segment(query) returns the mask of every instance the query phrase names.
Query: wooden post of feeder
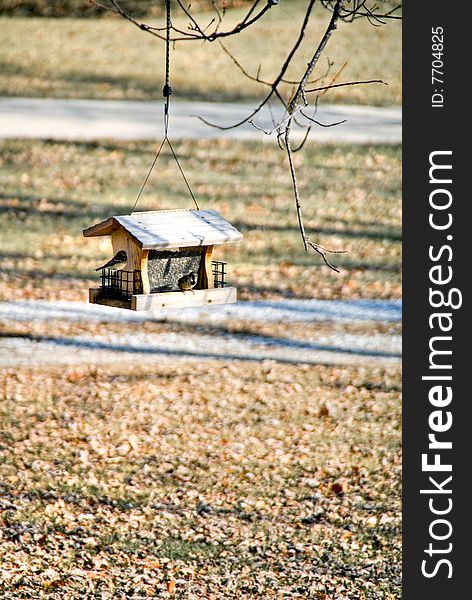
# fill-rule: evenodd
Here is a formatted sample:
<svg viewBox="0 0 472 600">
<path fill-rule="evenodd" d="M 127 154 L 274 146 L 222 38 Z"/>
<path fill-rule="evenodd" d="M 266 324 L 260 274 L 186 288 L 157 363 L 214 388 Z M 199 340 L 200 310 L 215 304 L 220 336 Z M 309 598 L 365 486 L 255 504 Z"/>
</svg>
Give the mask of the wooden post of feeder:
<svg viewBox="0 0 472 600">
<path fill-rule="evenodd" d="M 209 289 L 214 288 L 214 284 L 212 268 L 212 259 L 213 245 L 205 247 L 203 251 L 199 269 L 198 280 L 197 289 Z"/>
</svg>

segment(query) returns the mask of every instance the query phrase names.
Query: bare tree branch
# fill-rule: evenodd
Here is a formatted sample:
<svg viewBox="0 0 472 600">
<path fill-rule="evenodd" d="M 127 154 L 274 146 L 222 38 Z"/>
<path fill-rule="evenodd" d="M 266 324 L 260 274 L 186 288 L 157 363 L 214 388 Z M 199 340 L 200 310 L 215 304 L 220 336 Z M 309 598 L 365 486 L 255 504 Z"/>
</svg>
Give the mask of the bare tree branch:
<svg viewBox="0 0 472 600">
<path fill-rule="evenodd" d="M 265 5 L 256 15 L 251 18 L 250 17 L 255 8 L 259 3 L 260 0 L 256 0 L 242 21 L 238 23 L 235 27 L 227 31 L 215 31 L 208 35 L 204 34 L 198 26 L 198 30 L 201 34 L 201 38 L 211 42 L 219 38 L 232 36 L 239 33 L 252 25 L 257 21 L 264 16 L 264 14 L 270 10 L 276 3 L 272 2 L 268 0 Z M 189 10 L 185 9 L 180 0 L 178 0 L 179 5 L 187 16 L 196 24 L 196 20 L 191 16 Z"/>
<path fill-rule="evenodd" d="M 273 83 L 260 79 L 259 75 L 260 69 L 260 64 L 256 76 L 251 75 L 241 64 L 227 48 L 220 40 L 219 44 L 222 49 L 246 78 L 256 82 L 271 87 Z"/>
<path fill-rule="evenodd" d="M 344 7 L 340 14 L 340 19 L 350 22 L 359 18 L 368 18 L 378 20 L 380 25 L 382 23 L 381 19 L 397 20 L 401 20 L 401 16 L 393 14 L 402 8 L 401 3 L 385 13 L 378 12 L 378 6 L 368 7 L 367 4 L 367 0 L 351 0 L 354 8 L 350 9 Z M 335 0 L 320 0 L 323 7 L 331 11 L 334 11 Z M 387 0 L 380 0 L 385 2 Z"/>
<path fill-rule="evenodd" d="M 306 130 L 304 137 L 301 142 L 296 148 L 292 148 L 292 152 L 295 153 L 301 150 L 305 144 L 308 139 L 310 133 L 312 128 L 311 124 Z"/>
<path fill-rule="evenodd" d="M 270 85 L 271 89 L 269 93 L 254 110 L 245 118 L 238 122 L 228 126 L 221 126 L 208 121 L 201 117 L 198 117 L 200 120 L 210 126 L 223 130 L 228 130 L 239 127 L 253 118 L 258 113 L 274 94 L 278 86 L 281 82 L 291 62 L 293 57 L 299 48 L 303 40 L 308 23 L 316 0 L 310 0 L 304 18 L 298 37 L 295 43 L 284 62 L 278 75 Z"/>
<path fill-rule="evenodd" d="M 349 86 L 357 85 L 374 84 L 378 84 L 389 85 L 382 80 L 375 79 L 373 80 L 362 80 L 350 82 L 346 82 L 338 84 L 330 84 L 326 86 L 316 88 L 308 89 L 304 89 L 305 93 L 309 93 L 316 92 L 324 90 L 330 90 L 334 88 Z"/>
<path fill-rule="evenodd" d="M 331 264 L 326 255 L 328 253 L 344 253 L 347 251 L 338 251 L 330 250 L 313 242 L 307 235 L 304 224 L 301 201 L 299 191 L 296 173 L 294 165 L 290 137 L 290 121 L 285 130 L 285 146 L 287 154 L 294 193 L 298 223 L 305 250 L 308 251 L 308 247 L 310 247 L 320 255 L 327 266 L 339 274 L 339 270 L 335 266 Z"/>
<path fill-rule="evenodd" d="M 247 123 L 267 135 L 276 134 L 279 147 L 287 153 L 289 167 L 300 234 L 306 251 L 310 248 L 319 254 L 330 269 L 339 272 L 328 259 L 327 254 L 346 252 L 330 250 L 316 243 L 307 236 L 304 224 L 302 203 L 293 155 L 304 146 L 314 125 L 331 128 L 346 121 L 325 124 L 316 118 L 318 99 L 330 89 L 356 85 L 387 84 L 379 79 L 338 82 L 346 62 L 326 85 L 332 64 L 328 59 L 328 67 L 325 74 L 312 80 L 314 72 L 339 21 L 351 22 L 359 18 L 366 18 L 373 26 L 380 26 L 388 19 L 402 19 L 397 13 L 401 4 L 385 11 L 380 10 L 378 4 L 387 0 L 341 0 L 320 0 L 320 4 L 331 12 L 331 17 L 317 46 L 308 60 L 300 77 L 294 80 L 288 79 L 286 75 L 306 36 L 308 24 L 312 16 L 316 0 L 306 0 L 306 8 L 298 34 L 276 77 L 271 81 L 261 77 L 261 64 L 254 75 L 242 65 L 220 40 L 238 34 L 252 26 L 277 4 L 279 0 L 254 0 L 242 19 L 234 26 L 226 30 L 221 30 L 225 13 L 225 6 L 222 11 L 215 0 L 210 0 L 215 15 L 205 27 L 201 25 L 191 11 L 185 0 L 175 0 L 181 11 L 189 20 L 188 29 L 184 30 L 170 23 L 170 42 L 203 40 L 211 42 L 218 40 L 222 49 L 246 78 L 269 89 L 261 101 L 246 117 L 231 125 L 220 125 L 197 116 L 203 123 L 220 130 L 231 130 Z M 139 21 L 125 11 L 116 0 L 89 0 L 92 4 L 113 12 L 126 19 L 140 29 L 164 41 L 166 27 L 153 26 Z M 267 131 L 253 120 L 267 104 L 270 112 L 273 128 Z M 295 148 L 291 145 L 291 132 L 294 124 L 304 130 L 304 135 L 299 145 Z M 272 110 L 273 101 L 281 104 L 284 110 L 283 116 L 276 120 Z M 286 84 L 294 86 L 288 99 L 284 98 Z M 313 116 L 306 113 L 309 103 L 313 109 Z M 312 99 L 308 103 L 308 94 L 316 94 Z"/>
<path fill-rule="evenodd" d="M 261 0 L 255 0 L 243 19 L 231 29 L 226 31 L 217 31 L 222 21 L 219 20 L 214 30 L 210 33 L 205 33 L 205 28 L 201 27 L 188 9 L 181 0 L 177 0 L 179 6 L 183 12 L 190 20 L 192 25 L 189 31 L 184 31 L 179 29 L 172 25 L 171 29 L 181 36 L 171 36 L 170 42 L 196 40 L 204 40 L 212 42 L 219 38 L 232 36 L 240 33 L 244 30 L 251 26 L 265 15 L 271 8 L 278 3 L 273 0 L 266 0 L 265 6 L 252 16 Z M 161 39 L 166 38 L 158 33 L 163 30 L 161 27 L 156 27 L 137 20 L 124 10 L 116 0 L 109 0 L 110 4 L 106 4 L 97 0 L 89 0 L 91 4 L 115 13 L 128 20 L 140 29 L 149 33 Z"/>
<path fill-rule="evenodd" d="M 298 109 L 301 115 L 306 119 L 324 128 L 328 128 L 342 124 L 346 122 L 346 119 L 336 122 L 328 124 L 321 123 L 321 122 L 309 116 L 300 108 Z"/>
<path fill-rule="evenodd" d="M 306 70 L 298 85 L 298 87 L 292 99 L 289 104 L 289 112 L 293 107 L 293 110 L 304 95 L 304 91 L 314 69 L 333 32 L 337 27 L 337 23 L 341 9 L 342 9 L 344 0 L 336 0 L 336 3 L 333 9 L 333 13 L 327 28 L 312 58 L 309 62 Z M 307 104 L 304 98 L 304 104 Z"/>
<path fill-rule="evenodd" d="M 264 85 L 272 87 L 273 83 L 260 78 L 261 65 L 259 64 L 257 72 L 255 76 L 250 74 L 241 64 L 236 58 L 223 43 L 219 40 L 219 45 L 245 77 L 251 80 Z M 284 78 L 280 78 L 280 83 L 284 83 L 290 85 L 298 85 L 299 81 L 297 80 L 289 80 Z M 328 62 L 328 68 L 326 74 L 308 83 L 312 84 L 317 83 L 315 82 L 326 78 L 329 72 L 330 67 L 332 64 Z"/>
</svg>

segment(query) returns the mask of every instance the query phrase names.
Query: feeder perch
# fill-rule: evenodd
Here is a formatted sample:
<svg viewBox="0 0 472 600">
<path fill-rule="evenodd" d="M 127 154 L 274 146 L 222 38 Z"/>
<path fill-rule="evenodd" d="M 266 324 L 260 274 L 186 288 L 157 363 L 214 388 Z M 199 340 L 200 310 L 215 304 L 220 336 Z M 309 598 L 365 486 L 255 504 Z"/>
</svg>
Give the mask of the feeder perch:
<svg viewBox="0 0 472 600">
<path fill-rule="evenodd" d="M 89 302 L 140 311 L 176 307 L 185 307 L 235 303 L 237 295 L 236 287 L 225 287 L 226 263 L 212 260 L 213 246 L 241 241 L 243 235 L 214 210 L 166 210 L 161 211 L 138 212 L 128 215 L 114 216 L 83 231 L 84 237 L 110 236 L 114 255 L 126 253 L 122 268 L 107 267 L 101 268 L 101 287 L 89 289 Z M 196 282 L 191 289 L 184 289 L 180 281 L 191 273 Z"/>
</svg>

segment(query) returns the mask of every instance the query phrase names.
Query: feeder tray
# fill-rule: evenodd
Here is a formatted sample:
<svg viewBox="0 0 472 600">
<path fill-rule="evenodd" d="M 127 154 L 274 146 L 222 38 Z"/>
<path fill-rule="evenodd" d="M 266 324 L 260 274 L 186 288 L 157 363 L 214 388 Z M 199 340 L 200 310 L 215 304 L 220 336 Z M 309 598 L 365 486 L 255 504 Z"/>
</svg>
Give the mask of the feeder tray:
<svg viewBox="0 0 472 600">
<path fill-rule="evenodd" d="M 131 213 L 131 215 L 114 216 L 83 231 L 84 237 L 111 236 L 114 257 L 123 250 L 126 254 L 126 261 L 121 269 L 105 267 L 101 269 L 101 286 L 89 290 L 89 302 L 140 311 L 174 307 L 186 307 L 234 303 L 238 297 L 236 287 L 225 287 L 226 262 L 211 260 L 214 246 L 240 241 L 243 235 L 214 210 L 166 210 Z M 197 282 L 192 289 L 181 291 L 179 280 L 193 272 L 197 274 Z"/>
</svg>

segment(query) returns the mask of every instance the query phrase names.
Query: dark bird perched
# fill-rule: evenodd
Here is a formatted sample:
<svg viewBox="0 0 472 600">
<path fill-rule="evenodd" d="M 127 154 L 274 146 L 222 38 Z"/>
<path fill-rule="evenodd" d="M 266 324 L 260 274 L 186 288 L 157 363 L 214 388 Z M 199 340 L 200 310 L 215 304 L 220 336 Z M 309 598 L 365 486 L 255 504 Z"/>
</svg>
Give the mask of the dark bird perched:
<svg viewBox="0 0 472 600">
<path fill-rule="evenodd" d="M 107 268 L 113 267 L 114 269 L 118 269 L 122 268 L 126 265 L 127 261 L 127 255 L 125 251 L 121 250 L 110 260 L 103 265 L 95 269 L 96 271 Z"/>
<path fill-rule="evenodd" d="M 193 271 L 188 274 L 182 277 L 178 281 L 178 286 L 180 290 L 184 293 L 189 290 L 193 290 L 196 285 L 198 280 L 196 272 Z"/>
</svg>

